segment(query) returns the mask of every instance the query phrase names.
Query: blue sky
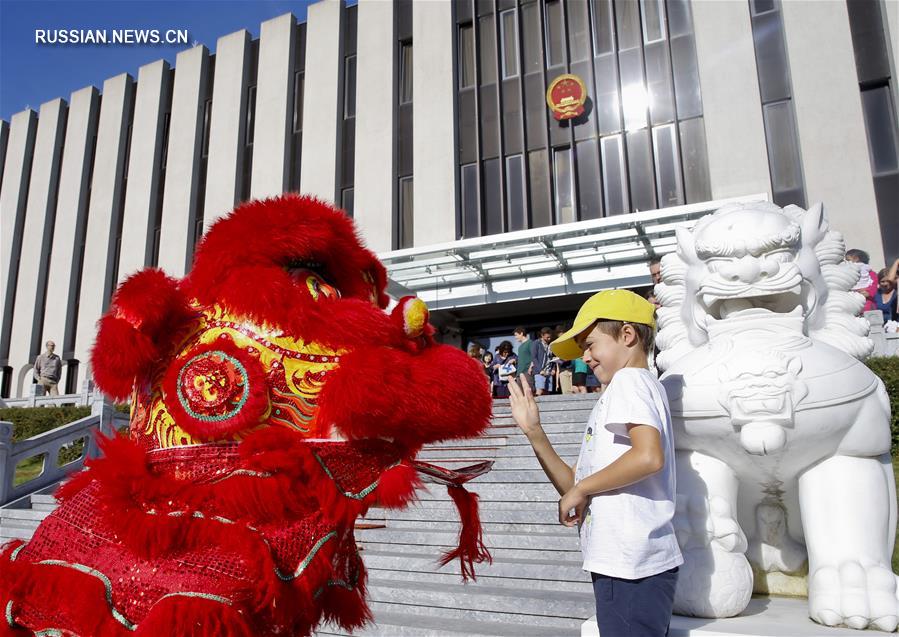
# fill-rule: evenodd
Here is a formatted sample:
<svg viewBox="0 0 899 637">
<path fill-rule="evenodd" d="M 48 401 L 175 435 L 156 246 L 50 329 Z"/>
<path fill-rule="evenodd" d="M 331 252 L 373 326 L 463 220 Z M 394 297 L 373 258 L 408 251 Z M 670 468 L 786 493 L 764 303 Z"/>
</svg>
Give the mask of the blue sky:
<svg viewBox="0 0 899 637">
<path fill-rule="evenodd" d="M 245 28 L 256 38 L 259 34 L 259 25 L 262 21 L 291 11 L 299 21 L 305 21 L 309 0 L 77 0 L 59 1 L 37 0 L 0 0 L 0 118 L 8 122 L 13 114 L 28 107 L 37 111 L 42 103 L 58 97 L 68 100 L 73 91 L 92 85 L 101 89 L 104 79 L 126 72 L 135 78 L 141 65 L 164 58 L 174 66 L 176 54 L 198 42 L 214 52 L 217 37 Z M 101 44 L 36 44 L 35 29 L 53 30 L 115 29 L 187 29 L 188 44 L 173 45 Z"/>
</svg>

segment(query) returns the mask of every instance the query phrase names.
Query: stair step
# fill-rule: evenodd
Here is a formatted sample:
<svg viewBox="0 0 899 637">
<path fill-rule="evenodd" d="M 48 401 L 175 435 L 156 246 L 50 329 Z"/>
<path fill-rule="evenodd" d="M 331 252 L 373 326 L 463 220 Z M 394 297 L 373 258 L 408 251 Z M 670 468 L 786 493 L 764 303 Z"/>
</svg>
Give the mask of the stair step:
<svg viewBox="0 0 899 637">
<path fill-rule="evenodd" d="M 541 423 L 546 429 L 550 426 L 558 426 L 562 428 L 567 425 L 578 424 L 582 427 L 587 421 L 591 413 L 593 408 L 592 407 L 585 409 L 578 409 L 559 411 L 540 409 L 540 417 Z M 501 424 L 516 424 L 511 413 L 493 413 L 492 424 L 496 425 Z"/>
<path fill-rule="evenodd" d="M 37 511 L 28 507 L 27 509 L 0 509 L 0 520 L 32 521 L 39 522 L 43 520 L 48 514 L 48 512 L 42 511 Z"/>
<path fill-rule="evenodd" d="M 557 502 L 559 497 L 556 491 L 547 481 L 542 481 L 522 485 L 515 485 L 481 482 L 471 482 L 466 484 L 466 490 L 479 494 L 481 501 L 498 502 Z M 449 496 L 445 488 L 433 484 L 424 489 L 418 491 L 418 497 L 420 501 L 436 500 L 449 501 Z"/>
<path fill-rule="evenodd" d="M 498 531 L 484 534 L 484 543 L 490 549 L 523 549 L 544 551 L 548 554 L 559 552 L 571 553 L 579 551 L 579 541 L 576 533 L 544 532 L 533 532 L 525 533 Z M 362 530 L 356 532 L 357 541 L 365 545 L 371 543 L 404 545 L 449 547 L 457 545 L 458 531 L 444 527 L 432 529 L 421 528 L 407 529 L 397 529 L 393 528 Z"/>
<path fill-rule="evenodd" d="M 515 444 L 502 447 L 497 449 L 495 458 L 499 461 L 500 459 L 510 457 L 534 457 L 534 452 L 532 448 L 529 444 Z M 581 442 L 580 437 L 575 441 L 559 441 L 550 436 L 550 440 L 555 450 L 560 456 L 577 458 L 580 452 Z"/>
<path fill-rule="evenodd" d="M 556 502 L 536 503 L 492 503 L 488 506 L 481 506 L 479 514 L 482 523 L 544 524 L 557 525 L 557 506 Z M 446 523 L 459 520 L 455 505 L 450 501 L 431 500 L 417 503 L 405 509 L 371 509 L 366 516 L 365 521 L 384 520 L 390 527 L 395 522 L 412 522 L 416 521 Z"/>
<path fill-rule="evenodd" d="M 357 631 L 350 633 L 331 625 L 323 625 L 314 635 L 318 637 L 343 636 L 362 637 L 457 637 L 462 634 L 471 637 L 486 637 L 490 636 L 503 637 L 574 637 L 580 635 L 579 631 L 561 630 L 554 626 L 533 626 L 487 621 L 480 621 L 464 618 L 448 621 L 444 618 L 437 618 L 400 612 L 385 612 L 377 613 L 376 623 Z"/>
</svg>

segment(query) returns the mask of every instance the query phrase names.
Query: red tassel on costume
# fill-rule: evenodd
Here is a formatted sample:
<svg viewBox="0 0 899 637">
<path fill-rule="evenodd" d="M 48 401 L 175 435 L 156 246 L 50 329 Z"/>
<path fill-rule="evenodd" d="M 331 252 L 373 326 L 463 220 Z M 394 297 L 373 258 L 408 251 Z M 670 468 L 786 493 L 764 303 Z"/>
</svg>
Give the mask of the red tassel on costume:
<svg viewBox="0 0 899 637">
<path fill-rule="evenodd" d="M 448 492 L 455 504 L 460 516 L 461 526 L 457 548 L 443 554 L 440 561 L 442 567 L 457 557 L 460 561 L 460 567 L 463 580 L 475 580 L 474 563 L 492 562 L 492 558 L 483 541 L 483 533 L 479 517 L 477 494 L 469 492 L 462 486 L 448 485 Z"/>
</svg>

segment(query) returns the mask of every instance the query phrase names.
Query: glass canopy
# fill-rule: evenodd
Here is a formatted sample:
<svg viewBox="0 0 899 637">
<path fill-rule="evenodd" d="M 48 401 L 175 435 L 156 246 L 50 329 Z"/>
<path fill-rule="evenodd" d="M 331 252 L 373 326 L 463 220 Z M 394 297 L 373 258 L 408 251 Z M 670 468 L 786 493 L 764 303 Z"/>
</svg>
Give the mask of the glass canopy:
<svg viewBox="0 0 899 637">
<path fill-rule="evenodd" d="M 602 289 L 635 287 L 651 284 L 647 264 L 652 257 L 660 257 L 676 249 L 675 227 L 691 227 L 701 218 L 728 203 L 768 200 L 766 193 L 539 228 L 387 252 L 378 255 L 387 269 L 389 279 L 388 292 L 394 298 L 414 294 L 426 302 L 432 312 L 469 306 L 597 291 Z"/>
</svg>

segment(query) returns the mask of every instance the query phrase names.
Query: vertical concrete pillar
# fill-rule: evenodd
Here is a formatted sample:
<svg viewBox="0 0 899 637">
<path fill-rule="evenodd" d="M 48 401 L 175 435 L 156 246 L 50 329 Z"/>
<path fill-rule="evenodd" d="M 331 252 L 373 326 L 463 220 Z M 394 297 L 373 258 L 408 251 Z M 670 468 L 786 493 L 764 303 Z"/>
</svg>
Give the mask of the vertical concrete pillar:
<svg viewBox="0 0 899 637">
<path fill-rule="evenodd" d="M 765 192 L 772 195 L 765 134 L 748 2 L 717 2 L 710 0 L 702 0 L 691 3 L 708 152 L 709 171 L 712 200 Z"/>
<path fill-rule="evenodd" d="M 412 7 L 413 35 L 413 194 L 414 207 L 413 242 L 417 246 L 456 240 L 456 190 L 454 185 L 456 172 L 454 95 L 455 87 L 452 53 L 454 33 L 451 2 L 417 2 Z"/>
<path fill-rule="evenodd" d="M 178 53 L 176 60 L 176 70 L 173 89 L 160 244 L 158 265 L 172 276 L 183 276 L 187 269 L 191 247 L 192 226 L 196 218 L 197 196 L 203 128 L 204 99 L 203 94 L 209 70 L 209 52 L 203 45 Z"/>
<path fill-rule="evenodd" d="M 394 34 L 394 4 L 392 0 L 380 2 L 362 2 L 358 5 L 357 66 L 354 190 L 354 219 L 369 248 L 375 251 L 387 251 L 391 249 L 394 230 L 393 193 L 395 186 L 394 143 L 394 114 L 396 99 L 394 89 L 394 52 L 396 48 Z"/>
<path fill-rule="evenodd" d="M 74 353 L 74 358 L 80 361 L 79 374 L 82 378 L 89 372 L 89 353 L 96 336 L 96 323 L 106 309 L 115 285 L 114 275 L 115 245 L 118 219 L 122 212 L 121 204 L 128 129 L 133 106 L 134 94 L 133 80 L 129 74 L 122 74 L 104 81 L 99 117 L 96 148 L 85 242 L 85 249 Z"/>
<path fill-rule="evenodd" d="M 343 59 L 340 35 L 343 16 L 343 3 L 338 0 L 324 0 L 308 6 L 303 118 L 302 157 L 300 188 L 302 193 L 314 195 L 330 202 L 334 201 L 336 186 L 336 168 L 338 155 L 337 136 L 341 106 L 338 102 L 340 76 Z"/>
<path fill-rule="evenodd" d="M 242 30 L 219 38 L 217 42 L 212 107 L 204 214 L 204 227 L 208 228 L 216 220 L 233 209 L 239 198 L 239 176 L 242 170 L 244 142 L 246 129 L 246 102 L 250 39 L 248 31 Z"/>
<path fill-rule="evenodd" d="M 869 253 L 873 267 L 883 263 L 884 257 L 857 74 L 846 3 L 782 2 L 786 46 L 790 63 L 795 110 L 808 203 L 822 202 L 832 226 L 842 232 L 848 248 L 861 248 Z"/>
<path fill-rule="evenodd" d="M 5 163 L 6 151 L 9 134 L 9 124 L 5 121 L 0 121 L 0 183 L 2 183 L 3 169 Z"/>
<path fill-rule="evenodd" d="M 0 298 L 2 313 L 0 317 L 0 366 L 8 363 L 13 312 L 15 298 L 28 189 L 32 166 L 32 159 L 37 128 L 37 117 L 34 111 L 27 109 L 12 116 L 4 166 L 3 180 L 0 186 L 0 225 L 4 229 L 0 234 Z"/>
<path fill-rule="evenodd" d="M 296 38 L 296 22 L 293 14 L 289 13 L 261 23 L 256 95 L 253 163 L 250 194 L 252 198 L 262 198 L 280 194 L 287 190 L 289 174 L 289 148 L 293 93 L 293 80 Z"/>
<path fill-rule="evenodd" d="M 41 348 L 44 302 L 49 266 L 50 250 L 56 211 L 56 197 L 60 163 L 66 123 L 66 103 L 59 98 L 43 104 L 40 109 L 22 239 L 22 245 L 18 276 L 20 283 L 17 287 L 10 344 L 9 363 L 16 371 L 30 364 Z M 17 388 L 17 395 L 22 395 L 22 388 Z"/>
<path fill-rule="evenodd" d="M 169 64 L 164 59 L 140 67 L 136 89 L 126 196 L 125 202 L 118 276 L 119 282 L 150 263 L 153 240 L 154 225 L 158 202 L 158 193 L 164 130 L 164 115 L 171 89 L 171 76 Z"/>
<path fill-rule="evenodd" d="M 81 247 L 85 237 L 90 189 L 90 164 L 96 135 L 99 112 L 99 93 L 95 87 L 86 87 L 71 94 L 65 140 L 65 147 L 60 170 L 57 208 L 47 288 L 43 340 L 52 339 L 57 343 L 57 353 L 66 360 L 73 357 L 76 316 L 75 312 L 81 272 Z"/>
</svg>

